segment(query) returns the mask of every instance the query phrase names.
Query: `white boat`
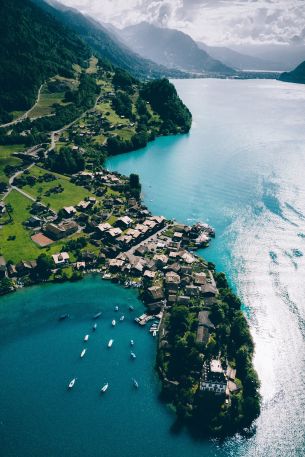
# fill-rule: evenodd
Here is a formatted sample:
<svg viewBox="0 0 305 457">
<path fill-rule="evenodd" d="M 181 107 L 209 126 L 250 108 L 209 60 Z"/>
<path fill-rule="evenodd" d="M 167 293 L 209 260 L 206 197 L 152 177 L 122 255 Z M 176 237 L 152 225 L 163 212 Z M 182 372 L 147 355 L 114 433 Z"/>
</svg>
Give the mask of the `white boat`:
<svg viewBox="0 0 305 457">
<path fill-rule="evenodd" d="M 108 347 L 109 349 L 112 345 L 114 341 L 113 339 L 110 339 L 108 343 Z"/>
<path fill-rule="evenodd" d="M 76 381 L 76 378 L 75 378 L 71 380 L 68 386 L 69 389 L 72 389 Z"/>
<path fill-rule="evenodd" d="M 134 307 L 131 305 L 129 305 L 129 310 L 132 311 L 134 310 Z"/>
<path fill-rule="evenodd" d="M 131 352 L 130 354 L 132 359 L 135 359 L 136 357 L 135 353 Z"/>
<path fill-rule="evenodd" d="M 134 378 L 132 379 L 134 387 L 137 388 L 139 387 L 138 383 Z"/>
<path fill-rule="evenodd" d="M 106 392 L 107 388 L 108 390 L 109 384 L 107 383 L 102 387 L 100 392 L 102 393 Z"/>
<path fill-rule="evenodd" d="M 133 346 L 134 344 L 134 340 L 131 339 L 130 341 L 130 345 Z"/>
<path fill-rule="evenodd" d="M 89 337 L 88 333 L 86 336 L 85 334 L 84 340 L 85 342 L 88 341 Z"/>
<path fill-rule="evenodd" d="M 95 323 L 92 328 L 94 332 L 97 328 L 97 323 Z"/>
<path fill-rule="evenodd" d="M 81 358 L 83 358 L 87 350 L 88 349 L 83 349 L 80 355 Z"/>
<path fill-rule="evenodd" d="M 116 324 L 116 322 L 113 318 L 112 322 L 112 326 L 115 326 Z"/>
<path fill-rule="evenodd" d="M 115 306 L 114 310 L 117 311 L 119 311 L 119 307 L 117 306 Z"/>
<path fill-rule="evenodd" d="M 123 314 L 120 318 L 120 321 L 123 321 L 125 317 Z"/>
</svg>

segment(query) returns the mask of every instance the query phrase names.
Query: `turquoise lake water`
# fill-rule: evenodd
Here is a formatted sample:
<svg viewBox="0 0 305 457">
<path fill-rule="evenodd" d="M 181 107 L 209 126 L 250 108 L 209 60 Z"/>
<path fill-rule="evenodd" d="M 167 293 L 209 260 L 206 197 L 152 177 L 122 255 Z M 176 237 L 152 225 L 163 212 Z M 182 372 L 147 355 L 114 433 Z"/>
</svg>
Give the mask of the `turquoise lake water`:
<svg viewBox="0 0 305 457">
<path fill-rule="evenodd" d="M 139 313 L 144 309 L 134 293 L 92 277 L 78 283 L 31 288 L 1 299 L 0 320 L 2 343 L 0 350 L 0 441 L 1 457 L 72 456 L 140 457 L 259 456 L 281 457 L 303 456 L 305 447 L 304 429 L 305 415 L 305 352 L 304 348 L 305 324 L 305 197 L 305 87 L 272 81 L 186 80 L 175 82 L 178 92 L 193 113 L 194 123 L 189 135 L 158 139 L 143 150 L 115 157 L 108 161 L 108 167 L 127 174 L 137 171 L 141 179 L 145 202 L 153 212 L 188 223 L 199 220 L 206 221 L 216 228 L 217 237 L 202 254 L 227 273 L 232 285 L 239 293 L 245 306 L 256 345 L 255 364 L 262 383 L 262 413 L 256 424 L 256 433 L 248 439 L 237 436 L 221 444 L 211 441 L 195 441 L 185 432 L 176 432 L 172 426 L 175 418 L 158 399 L 158 382 L 153 368 L 155 342 L 145 329 L 141 329 L 132 322 L 133 316 L 127 309 L 131 302 Z M 85 345 L 82 340 L 86 333 L 91 333 L 92 315 L 100 309 L 104 311 L 96 333 L 89 337 L 87 354 L 81 361 L 78 354 Z M 117 303 L 127 317 L 113 329 L 110 322 L 117 314 L 112 310 Z M 136 361 L 130 361 L 129 338 L 135 339 Z M 70 312 L 72 319 L 58 324 L 57 316 L 63 312 Z M 99 397 L 99 388 L 108 380 L 110 386 L 104 397 Z M 74 377 L 78 378 L 74 389 L 68 393 L 65 386 Z M 137 392 L 132 388 L 131 377 L 138 379 L 140 387 Z M 109 351 L 105 345 L 111 336 L 116 341 Z"/>
</svg>

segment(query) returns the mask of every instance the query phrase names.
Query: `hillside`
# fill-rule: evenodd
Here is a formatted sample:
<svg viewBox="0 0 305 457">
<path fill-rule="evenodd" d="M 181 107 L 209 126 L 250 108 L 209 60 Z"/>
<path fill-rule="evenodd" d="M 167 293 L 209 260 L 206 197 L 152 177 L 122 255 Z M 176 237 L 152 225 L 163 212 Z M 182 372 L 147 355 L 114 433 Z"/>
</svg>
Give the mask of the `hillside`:
<svg viewBox="0 0 305 457">
<path fill-rule="evenodd" d="M 0 54 L 0 123 L 11 120 L 10 112 L 17 110 L 26 110 L 33 104 L 36 98 L 39 86 L 48 78 L 53 75 L 58 74 L 68 77 L 72 75 L 72 64 L 84 65 L 90 54 L 89 49 L 75 34 L 65 28 L 53 18 L 28 0 L 2 0 L 1 5 L 0 27 L 1 31 Z"/>
<path fill-rule="evenodd" d="M 93 52 L 103 60 L 116 67 L 119 67 L 126 70 L 136 77 L 141 78 L 153 78 L 166 76 L 169 77 L 183 77 L 188 76 L 181 72 L 170 70 L 138 55 L 129 49 L 128 47 L 118 40 L 116 36 L 92 18 L 83 15 L 75 9 L 64 6 L 56 1 L 52 0 L 47 1 L 41 0 L 33 0 L 42 8 L 75 33 L 91 48 Z"/>
<path fill-rule="evenodd" d="M 304 84 L 305 84 L 305 60 L 292 71 L 290 72 L 285 72 L 281 74 L 279 79 L 282 81 L 289 82 Z"/>
<path fill-rule="evenodd" d="M 206 52 L 198 47 L 195 41 L 189 36 L 177 30 L 165 28 L 160 28 L 146 22 L 127 27 L 122 30 L 118 30 L 120 36 L 130 48 L 139 54 L 169 68 L 174 68 L 185 71 L 200 73 L 215 73 L 227 75 L 233 75 L 235 71 L 219 61 L 214 59 Z"/>
</svg>

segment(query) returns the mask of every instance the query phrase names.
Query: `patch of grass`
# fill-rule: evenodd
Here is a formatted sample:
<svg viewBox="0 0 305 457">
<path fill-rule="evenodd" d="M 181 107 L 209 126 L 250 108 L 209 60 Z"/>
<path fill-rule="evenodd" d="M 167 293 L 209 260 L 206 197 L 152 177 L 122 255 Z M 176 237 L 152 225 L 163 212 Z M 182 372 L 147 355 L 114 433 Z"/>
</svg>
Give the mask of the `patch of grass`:
<svg viewBox="0 0 305 457">
<path fill-rule="evenodd" d="M 0 181 L 8 182 L 9 178 L 5 175 L 4 170 L 4 169 L 6 165 L 17 166 L 21 164 L 22 163 L 21 159 L 18 158 L 13 156 L 13 153 L 17 152 L 21 152 L 26 148 L 22 145 L 10 145 L 6 146 L 0 145 Z"/>
<path fill-rule="evenodd" d="M 25 114 L 26 111 L 14 111 L 10 113 L 13 117 L 13 120 L 15 120 L 22 116 L 24 114 Z"/>
<path fill-rule="evenodd" d="M 89 67 L 86 71 L 86 73 L 90 74 L 94 74 L 97 73 L 97 69 L 98 59 L 94 56 L 92 56 L 89 61 Z"/>
<path fill-rule="evenodd" d="M 43 89 L 42 89 L 38 103 L 33 107 L 28 116 L 31 118 L 35 118 L 52 114 L 56 111 L 52 106 L 56 103 L 63 104 L 64 100 L 65 94 L 64 92 L 56 92 L 52 93 L 48 91 L 47 85 L 44 85 Z"/>
<path fill-rule="evenodd" d="M 10 223 L 4 224 L 0 230 L 0 251 L 7 261 L 12 260 L 15 264 L 23 260 L 34 260 L 43 252 L 49 255 L 51 255 L 62 251 L 64 246 L 68 240 L 84 236 L 82 233 L 77 233 L 66 239 L 58 241 L 47 247 L 43 248 L 40 247 L 33 242 L 30 237 L 34 232 L 26 229 L 22 224 L 31 216 L 30 209 L 32 202 L 17 191 L 12 190 L 5 200 L 5 203 L 10 203 L 13 208 L 12 219 L 14 220 Z M 1 222 L 8 222 L 8 216 L 6 220 Z M 9 237 L 15 238 L 10 240 Z"/>
<path fill-rule="evenodd" d="M 57 211 L 65 206 L 72 206 L 77 204 L 86 197 L 93 195 L 84 188 L 71 183 L 68 177 L 52 172 L 56 176 L 56 180 L 49 182 L 36 183 L 34 186 L 24 186 L 23 190 L 34 197 L 40 196 L 43 203 L 50 204 L 51 208 Z M 35 166 L 30 169 L 30 175 L 38 177 L 50 171 Z M 59 185 L 60 183 L 64 189 L 63 193 L 53 194 L 53 193 L 49 196 L 44 195 L 48 190 Z"/>
</svg>

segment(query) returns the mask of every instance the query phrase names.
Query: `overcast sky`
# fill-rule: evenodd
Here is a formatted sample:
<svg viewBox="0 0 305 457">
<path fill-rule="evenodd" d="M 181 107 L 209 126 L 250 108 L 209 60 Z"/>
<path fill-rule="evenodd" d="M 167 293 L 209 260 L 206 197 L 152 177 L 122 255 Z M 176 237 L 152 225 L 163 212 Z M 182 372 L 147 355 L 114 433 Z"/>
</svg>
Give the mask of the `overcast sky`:
<svg viewBox="0 0 305 457">
<path fill-rule="evenodd" d="M 60 2 L 78 9 L 82 12 L 86 13 L 103 22 L 110 22 L 119 28 L 145 20 L 156 24 L 178 29 L 187 33 L 197 40 L 201 40 L 209 44 L 296 43 L 305 44 L 305 0 L 60 0 Z"/>
</svg>

